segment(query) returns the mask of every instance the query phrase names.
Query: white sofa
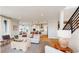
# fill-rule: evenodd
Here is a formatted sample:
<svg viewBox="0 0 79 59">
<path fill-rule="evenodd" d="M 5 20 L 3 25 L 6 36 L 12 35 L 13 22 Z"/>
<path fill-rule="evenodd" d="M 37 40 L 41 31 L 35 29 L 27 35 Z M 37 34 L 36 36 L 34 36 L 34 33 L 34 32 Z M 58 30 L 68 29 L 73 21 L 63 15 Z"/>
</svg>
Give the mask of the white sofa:
<svg viewBox="0 0 79 59">
<path fill-rule="evenodd" d="M 65 53 L 61 51 L 54 48 L 47 45 L 45 47 L 45 53 Z"/>
<path fill-rule="evenodd" d="M 31 42 L 29 38 L 25 37 L 22 38 L 22 37 L 19 38 L 24 41 L 21 42 L 17 41 L 12 41 L 11 44 L 11 48 L 16 48 L 17 50 L 21 50 L 25 52 L 25 50 L 26 52 L 28 48 L 31 47 Z"/>
</svg>

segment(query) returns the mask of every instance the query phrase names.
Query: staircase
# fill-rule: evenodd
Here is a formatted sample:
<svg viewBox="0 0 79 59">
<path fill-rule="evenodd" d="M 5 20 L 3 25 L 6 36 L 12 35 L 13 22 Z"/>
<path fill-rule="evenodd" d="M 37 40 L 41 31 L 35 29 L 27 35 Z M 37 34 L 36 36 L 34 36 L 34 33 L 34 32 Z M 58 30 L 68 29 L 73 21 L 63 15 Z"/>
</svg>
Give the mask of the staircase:
<svg viewBox="0 0 79 59">
<path fill-rule="evenodd" d="M 69 20 L 64 27 L 63 30 L 71 30 L 71 34 L 72 33 L 77 29 L 79 28 L 79 6 L 70 18 Z"/>
</svg>

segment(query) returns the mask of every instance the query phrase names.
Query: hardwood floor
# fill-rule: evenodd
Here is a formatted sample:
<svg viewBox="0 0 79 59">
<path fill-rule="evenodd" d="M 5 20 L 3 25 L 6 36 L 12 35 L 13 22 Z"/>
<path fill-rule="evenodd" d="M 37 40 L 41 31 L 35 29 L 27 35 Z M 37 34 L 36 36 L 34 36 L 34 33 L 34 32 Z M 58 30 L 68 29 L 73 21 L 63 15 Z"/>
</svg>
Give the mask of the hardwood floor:
<svg viewBox="0 0 79 59">
<path fill-rule="evenodd" d="M 42 42 L 47 42 L 50 46 L 54 47 L 52 46 L 58 42 L 58 39 L 52 38 L 48 38 L 48 35 L 42 35 L 40 38 L 41 43 Z"/>
<path fill-rule="evenodd" d="M 40 41 L 48 41 L 48 35 L 41 35 L 40 37 Z"/>
<path fill-rule="evenodd" d="M 12 49 L 10 44 L 9 44 L 7 45 L 6 45 L 2 47 L 0 47 L 1 51 L 0 49 L 0 53 L 44 53 L 42 50 L 42 45 L 38 44 L 31 44 L 31 47 L 26 50 L 28 51 L 23 52 L 22 50 Z"/>
<path fill-rule="evenodd" d="M 53 44 L 57 42 L 57 39 L 53 39 L 52 37 L 52 39 L 48 39 L 48 35 L 42 35 L 40 38 L 40 43 L 38 44 L 32 44 L 32 47 L 25 52 L 26 53 L 44 53 L 45 47 L 44 49 L 45 45 L 47 45 L 53 46 Z M 24 53 L 22 51 L 18 51 L 18 50 L 11 49 L 10 45 L 11 44 L 7 45 L 1 48 L 1 53 Z"/>
</svg>

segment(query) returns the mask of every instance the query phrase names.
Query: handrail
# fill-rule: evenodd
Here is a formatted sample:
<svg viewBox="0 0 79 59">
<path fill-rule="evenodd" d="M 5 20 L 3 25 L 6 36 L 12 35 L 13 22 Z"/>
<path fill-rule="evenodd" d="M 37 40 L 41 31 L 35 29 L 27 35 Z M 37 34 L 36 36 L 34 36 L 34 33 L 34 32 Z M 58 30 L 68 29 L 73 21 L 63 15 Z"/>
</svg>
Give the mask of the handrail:
<svg viewBox="0 0 79 59">
<path fill-rule="evenodd" d="M 70 18 L 69 20 L 64 27 L 63 30 L 71 30 L 71 34 L 72 33 L 77 29 L 79 28 L 79 6 Z"/>
</svg>

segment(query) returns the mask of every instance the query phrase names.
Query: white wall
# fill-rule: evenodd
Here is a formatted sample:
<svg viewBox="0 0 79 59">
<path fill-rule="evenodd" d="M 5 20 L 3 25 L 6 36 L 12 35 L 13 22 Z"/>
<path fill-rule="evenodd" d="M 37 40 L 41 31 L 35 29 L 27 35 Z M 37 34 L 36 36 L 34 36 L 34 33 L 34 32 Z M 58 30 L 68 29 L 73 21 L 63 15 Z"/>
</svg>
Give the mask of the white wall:
<svg viewBox="0 0 79 59">
<path fill-rule="evenodd" d="M 58 28 L 62 30 L 64 26 L 64 13 L 63 9 L 60 13 L 60 18 L 59 20 L 60 28 Z"/>
<path fill-rule="evenodd" d="M 2 31 L 2 17 L 0 15 L 0 39 L 1 41 Z"/>
<path fill-rule="evenodd" d="M 11 20 L 10 24 L 11 28 L 10 26 L 11 30 L 11 36 L 18 35 L 19 33 L 19 22 L 15 21 L 13 21 Z"/>
<path fill-rule="evenodd" d="M 16 34 L 18 34 L 18 30 L 19 29 L 15 30 L 13 28 L 14 25 L 17 26 L 18 29 L 18 24 L 17 21 L 13 21 L 12 19 L 8 19 L 1 16 L 0 17 L 0 38 L 1 40 L 1 36 L 4 35 L 8 34 L 12 36 Z M 7 20 L 7 32 L 5 34 L 4 27 L 3 20 L 5 20 L 3 19 Z"/>
<path fill-rule="evenodd" d="M 57 31 L 58 25 L 57 27 L 58 23 L 58 20 L 55 20 L 51 19 L 53 20 L 48 20 L 48 38 L 56 38 L 57 36 Z"/>
<path fill-rule="evenodd" d="M 79 29 L 77 29 L 72 35 L 71 39 L 70 40 L 69 45 L 74 51 L 75 52 L 79 52 Z"/>
<path fill-rule="evenodd" d="M 77 6 L 69 6 L 71 7 L 66 7 L 64 10 L 64 21 L 68 21 L 73 14 L 77 8 Z"/>
</svg>

